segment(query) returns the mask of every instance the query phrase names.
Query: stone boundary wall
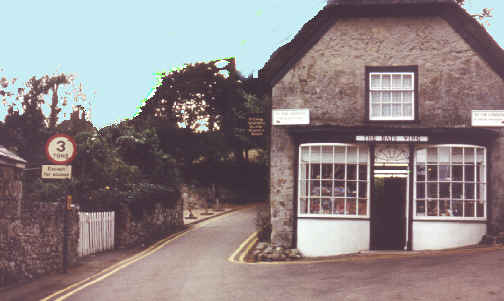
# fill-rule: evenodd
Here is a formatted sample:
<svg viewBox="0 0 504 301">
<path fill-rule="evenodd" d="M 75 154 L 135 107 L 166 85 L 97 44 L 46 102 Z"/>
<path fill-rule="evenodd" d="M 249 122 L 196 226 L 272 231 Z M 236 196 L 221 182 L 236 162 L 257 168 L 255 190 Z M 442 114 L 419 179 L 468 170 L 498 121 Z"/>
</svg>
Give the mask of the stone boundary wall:
<svg viewBox="0 0 504 301">
<path fill-rule="evenodd" d="M 116 213 L 116 248 L 125 248 L 148 243 L 172 233 L 184 225 L 183 218 L 183 200 L 178 200 L 174 208 L 164 208 L 158 202 L 153 210 L 144 213 L 142 218 L 135 218 L 130 209 L 126 204 L 121 205 L 120 209 Z"/>
<path fill-rule="evenodd" d="M 20 218 L 7 220 L 3 219 L 0 223 L 0 287 L 36 278 L 48 273 L 63 270 L 63 226 L 65 205 L 58 203 L 44 203 L 34 202 L 27 208 L 23 208 Z M 70 210 L 68 214 L 67 222 L 68 236 L 68 265 L 71 266 L 77 262 L 77 246 L 79 235 L 78 210 Z"/>
</svg>

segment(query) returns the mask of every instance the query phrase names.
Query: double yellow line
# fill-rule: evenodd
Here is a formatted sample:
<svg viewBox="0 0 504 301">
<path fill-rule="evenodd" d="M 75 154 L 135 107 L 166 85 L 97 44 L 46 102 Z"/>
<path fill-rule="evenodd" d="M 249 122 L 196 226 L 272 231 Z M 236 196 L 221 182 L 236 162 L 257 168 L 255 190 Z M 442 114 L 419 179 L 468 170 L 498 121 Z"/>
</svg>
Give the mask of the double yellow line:
<svg viewBox="0 0 504 301">
<path fill-rule="evenodd" d="M 256 244 L 258 240 L 257 236 L 258 232 L 254 232 L 248 237 L 228 259 L 229 262 L 236 263 L 245 263 L 245 258 L 248 253 L 249 253 L 251 248 Z"/>
</svg>

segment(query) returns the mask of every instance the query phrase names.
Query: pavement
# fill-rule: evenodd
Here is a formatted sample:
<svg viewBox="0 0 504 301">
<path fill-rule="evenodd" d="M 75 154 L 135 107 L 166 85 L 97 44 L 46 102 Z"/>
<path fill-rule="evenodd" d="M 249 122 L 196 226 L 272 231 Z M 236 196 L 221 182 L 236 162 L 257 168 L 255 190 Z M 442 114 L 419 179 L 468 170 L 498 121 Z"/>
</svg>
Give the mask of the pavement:
<svg viewBox="0 0 504 301">
<path fill-rule="evenodd" d="M 194 219 L 185 219 L 186 225 L 193 225 L 184 233 L 176 234 L 150 246 L 124 250 L 116 250 L 82 258 L 77 266 L 71 267 L 67 273 L 55 273 L 36 280 L 0 290 L 0 301 L 19 301 L 42 300 L 51 294 L 79 283 L 85 283 L 91 277 L 106 278 L 71 296 L 73 300 L 262 300 L 388 300 L 504 300 L 504 290 L 499 282 L 504 278 L 504 246 L 480 246 L 438 251 L 406 252 L 369 251 L 349 255 L 320 258 L 309 258 L 298 262 L 278 263 L 249 263 L 226 260 L 229 255 L 242 259 L 251 245 L 247 242 L 252 238 L 254 209 L 240 210 L 244 206 L 237 206 L 209 215 L 204 215 L 205 209 L 193 210 Z M 110 275 L 118 264 L 122 265 L 116 275 Z M 237 210 L 237 212 L 215 219 L 213 218 Z M 142 294 L 136 297 L 127 294 L 132 292 Z M 141 259 L 141 264 L 133 264 Z M 139 279 L 146 279 L 142 284 Z"/>
</svg>

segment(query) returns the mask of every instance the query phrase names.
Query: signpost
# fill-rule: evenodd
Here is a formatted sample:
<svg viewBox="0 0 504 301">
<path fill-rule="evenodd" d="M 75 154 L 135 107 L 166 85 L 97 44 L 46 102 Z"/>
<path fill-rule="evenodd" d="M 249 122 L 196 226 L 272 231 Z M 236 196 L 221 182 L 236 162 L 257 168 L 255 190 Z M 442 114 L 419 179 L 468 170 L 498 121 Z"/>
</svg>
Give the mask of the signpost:
<svg viewBox="0 0 504 301">
<path fill-rule="evenodd" d="M 76 144 L 73 138 L 64 134 L 56 134 L 49 138 L 46 143 L 45 148 L 46 155 L 49 161 L 56 165 L 42 165 L 41 172 L 41 178 L 46 179 L 71 179 L 71 165 L 64 165 L 72 162 L 76 155 Z M 72 194 L 68 192 L 66 203 L 66 210 L 64 210 L 63 233 L 64 236 L 63 241 L 63 270 L 66 274 L 68 265 L 68 229 L 67 224 L 68 220 L 67 216 L 68 212 L 71 208 Z"/>
</svg>

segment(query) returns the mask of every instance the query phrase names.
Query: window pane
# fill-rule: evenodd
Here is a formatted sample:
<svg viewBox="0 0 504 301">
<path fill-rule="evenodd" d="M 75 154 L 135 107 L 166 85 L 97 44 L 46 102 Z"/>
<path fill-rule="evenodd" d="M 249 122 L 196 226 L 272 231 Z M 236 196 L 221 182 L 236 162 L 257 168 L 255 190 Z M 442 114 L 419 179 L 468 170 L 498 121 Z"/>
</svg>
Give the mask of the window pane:
<svg viewBox="0 0 504 301">
<path fill-rule="evenodd" d="M 393 93 L 392 91 L 392 102 L 397 103 L 401 103 L 401 98 L 402 92 L 398 91 L 394 91 Z"/>
<path fill-rule="evenodd" d="M 477 181 L 482 182 L 486 182 L 486 173 L 485 166 L 481 164 L 478 164 L 476 168 L 477 168 Z"/>
<path fill-rule="evenodd" d="M 347 199 L 347 210 L 349 215 L 356 215 L 356 199 Z"/>
<path fill-rule="evenodd" d="M 343 197 L 345 193 L 345 185 L 344 181 L 335 181 L 334 184 L 333 196 L 339 197 Z"/>
<path fill-rule="evenodd" d="M 485 162 L 484 153 L 484 149 L 478 148 L 477 151 L 477 162 L 485 163 L 483 162 Z"/>
<path fill-rule="evenodd" d="M 335 164 L 334 167 L 334 178 L 337 179 L 344 179 L 345 175 L 345 165 L 343 164 Z"/>
<path fill-rule="evenodd" d="M 474 199 L 475 197 L 474 188 L 474 184 L 470 183 L 472 184 L 465 184 L 465 199 Z"/>
<path fill-rule="evenodd" d="M 425 165 L 421 164 L 423 165 L 417 165 L 417 181 L 425 181 L 426 169 Z"/>
<path fill-rule="evenodd" d="M 359 146 L 359 162 L 367 164 L 369 159 L 369 151 L 367 147 L 365 147 L 361 146 L 360 148 Z M 361 168 L 363 166 L 365 166 L 361 164 Z"/>
<path fill-rule="evenodd" d="M 457 199 L 462 199 L 462 183 L 452 183 L 452 198 Z"/>
<path fill-rule="evenodd" d="M 434 165 L 428 165 L 427 168 L 427 177 L 428 181 L 437 181 L 438 178 L 437 173 L 438 166 Z"/>
<path fill-rule="evenodd" d="M 477 198 L 481 200 L 486 200 L 486 185 L 484 184 L 480 184 L 477 186 L 478 188 Z"/>
<path fill-rule="evenodd" d="M 395 89 L 401 89 L 402 87 L 402 78 L 401 74 L 393 74 L 392 77 L 392 88 Z"/>
<path fill-rule="evenodd" d="M 439 190 L 439 197 L 442 198 L 450 198 L 450 183 L 440 183 Z"/>
<path fill-rule="evenodd" d="M 412 105 L 410 104 L 404 104 L 403 107 L 403 116 L 406 117 L 412 117 L 413 115 Z"/>
<path fill-rule="evenodd" d="M 390 74 L 385 74 L 383 75 L 382 76 L 382 89 L 390 89 L 391 85 L 391 78 Z"/>
<path fill-rule="evenodd" d="M 346 149 L 348 149 L 347 154 L 347 163 L 350 164 L 354 163 L 354 164 L 358 162 L 357 157 L 360 156 L 360 153 L 358 153 L 358 147 L 352 146 L 350 146 Z"/>
<path fill-rule="evenodd" d="M 357 178 L 357 166 L 355 165 L 347 165 L 347 179 L 350 180 L 356 180 Z"/>
<path fill-rule="evenodd" d="M 320 179 L 320 164 L 316 163 L 312 164 L 311 163 L 311 167 L 310 178 L 313 179 Z"/>
<path fill-rule="evenodd" d="M 475 202 L 473 201 L 464 201 L 464 216 L 467 217 L 474 217 L 475 215 L 475 210 L 474 205 L 475 207 Z"/>
<path fill-rule="evenodd" d="M 322 186 L 321 190 L 322 196 L 331 196 L 332 194 L 332 181 L 326 180 L 327 181 L 322 181 Z"/>
<path fill-rule="evenodd" d="M 299 182 L 299 186 L 300 196 L 307 196 L 308 186 L 308 181 L 304 180 L 300 180 Z"/>
<path fill-rule="evenodd" d="M 417 194 L 417 198 L 421 199 L 425 198 L 425 183 L 417 183 L 417 191 L 416 189 Z"/>
<path fill-rule="evenodd" d="M 474 153 L 474 149 L 472 148 L 464 148 L 464 163 L 474 163 L 474 158 L 475 160 Z"/>
<path fill-rule="evenodd" d="M 390 103 L 392 98 L 391 96 L 391 92 L 387 91 L 382 91 L 384 92 L 381 92 L 382 99 L 381 99 L 383 103 Z"/>
<path fill-rule="evenodd" d="M 407 74 L 403 75 L 403 89 L 413 89 L 413 78 L 412 74 Z"/>
<path fill-rule="evenodd" d="M 437 200 L 428 200 L 427 202 L 427 206 L 428 216 L 438 216 L 438 213 Z"/>
<path fill-rule="evenodd" d="M 435 148 L 428 148 L 427 151 L 427 162 L 432 163 L 436 163 L 438 162 L 437 153 L 437 149 Z"/>
<path fill-rule="evenodd" d="M 368 176 L 367 165 L 359 165 L 359 179 L 362 180 L 366 180 L 368 179 L 367 174 Z"/>
<path fill-rule="evenodd" d="M 452 166 L 452 175 L 453 181 L 462 181 L 463 177 L 462 166 L 458 165 L 454 166 Z"/>
<path fill-rule="evenodd" d="M 414 95 L 412 91 L 404 91 L 403 93 L 402 91 L 403 97 L 403 98 L 402 102 L 404 103 L 413 104 L 413 95 Z"/>
<path fill-rule="evenodd" d="M 426 161 L 426 154 L 427 150 L 424 148 L 425 149 L 420 149 L 416 151 L 416 159 L 417 163 L 425 163 Z"/>
<path fill-rule="evenodd" d="M 452 201 L 452 205 L 453 215 L 456 216 L 462 216 L 463 212 L 463 201 L 459 200 L 454 200 Z"/>
<path fill-rule="evenodd" d="M 322 213 L 327 214 L 331 214 L 332 212 L 332 206 L 331 199 L 327 198 L 325 198 L 321 200 L 322 212 Z"/>
<path fill-rule="evenodd" d="M 437 198 L 438 196 L 438 184 L 436 183 L 428 183 L 427 185 L 428 197 L 433 198 Z"/>
<path fill-rule="evenodd" d="M 451 215 L 450 201 L 448 200 L 440 200 L 439 202 L 439 206 L 440 216 L 451 216 L 452 214 Z"/>
<path fill-rule="evenodd" d="M 439 180 L 442 181 L 450 181 L 450 166 L 448 165 L 440 165 L 439 168 Z"/>
<path fill-rule="evenodd" d="M 336 214 L 345 214 L 345 199 L 343 198 L 336 198 L 334 201 L 334 209 L 333 213 Z"/>
<path fill-rule="evenodd" d="M 320 196 L 321 196 L 321 184 L 319 180 L 312 180 L 311 183 L 310 195 L 315 197 Z"/>
<path fill-rule="evenodd" d="M 464 169 L 465 169 L 465 173 L 464 175 L 465 181 L 474 181 L 474 172 L 475 170 L 473 165 L 466 165 Z"/>
<path fill-rule="evenodd" d="M 311 200 L 310 198 L 310 213 L 315 214 L 321 213 L 320 212 L 320 199 L 318 198 L 314 199 L 313 197 Z"/>
<path fill-rule="evenodd" d="M 359 204 L 358 214 L 362 216 L 363 215 L 367 215 L 367 199 L 359 199 Z"/>
<path fill-rule="evenodd" d="M 455 163 L 462 163 L 462 148 L 460 147 L 452 147 L 452 162 Z"/>
<path fill-rule="evenodd" d="M 484 201 L 477 201 L 476 205 L 477 207 L 477 217 L 483 217 L 485 216 L 484 211 Z"/>
<path fill-rule="evenodd" d="M 401 104 L 393 104 L 392 107 L 392 116 L 395 117 L 400 117 L 402 113 L 402 109 Z"/>
<path fill-rule="evenodd" d="M 376 89 L 380 88 L 380 75 L 378 74 L 371 74 L 371 85 L 370 83 L 371 89 Z"/>
<path fill-rule="evenodd" d="M 358 197 L 362 198 L 366 198 L 367 196 L 367 182 L 359 181 L 358 186 L 359 184 L 359 190 Z"/>
<path fill-rule="evenodd" d="M 438 157 L 439 155 L 438 161 L 441 163 L 449 163 L 450 161 L 450 151 L 451 151 L 449 147 L 441 147 L 439 148 L 438 149 Z"/>
<path fill-rule="evenodd" d="M 346 147 L 342 146 L 335 146 L 334 149 L 334 162 L 337 163 L 341 163 L 344 167 L 344 165 L 346 162 L 345 151 L 346 153 Z"/>
<path fill-rule="evenodd" d="M 301 198 L 300 201 L 300 211 L 301 213 L 305 213 L 305 214 L 309 212 L 307 212 L 308 204 L 308 199 L 304 198 Z"/>
<path fill-rule="evenodd" d="M 374 104 L 381 103 L 381 98 L 382 92 L 378 91 L 371 91 L 371 103 Z"/>
<path fill-rule="evenodd" d="M 332 164 L 323 164 L 322 167 L 322 179 L 332 179 L 333 175 L 332 166 Z"/>
<path fill-rule="evenodd" d="M 349 197 L 355 197 L 356 195 L 357 186 L 356 182 L 347 182 L 346 196 Z"/>
<path fill-rule="evenodd" d="M 391 115 L 391 104 L 383 104 L 382 107 L 382 116 L 385 117 L 390 117 Z"/>
<path fill-rule="evenodd" d="M 379 104 L 373 104 L 371 107 L 371 116 L 373 117 L 377 117 L 381 116 L 381 105 Z"/>
<path fill-rule="evenodd" d="M 425 201 L 423 200 L 417 200 L 416 204 L 416 208 L 417 212 L 416 215 L 419 216 L 425 216 Z"/>
</svg>

